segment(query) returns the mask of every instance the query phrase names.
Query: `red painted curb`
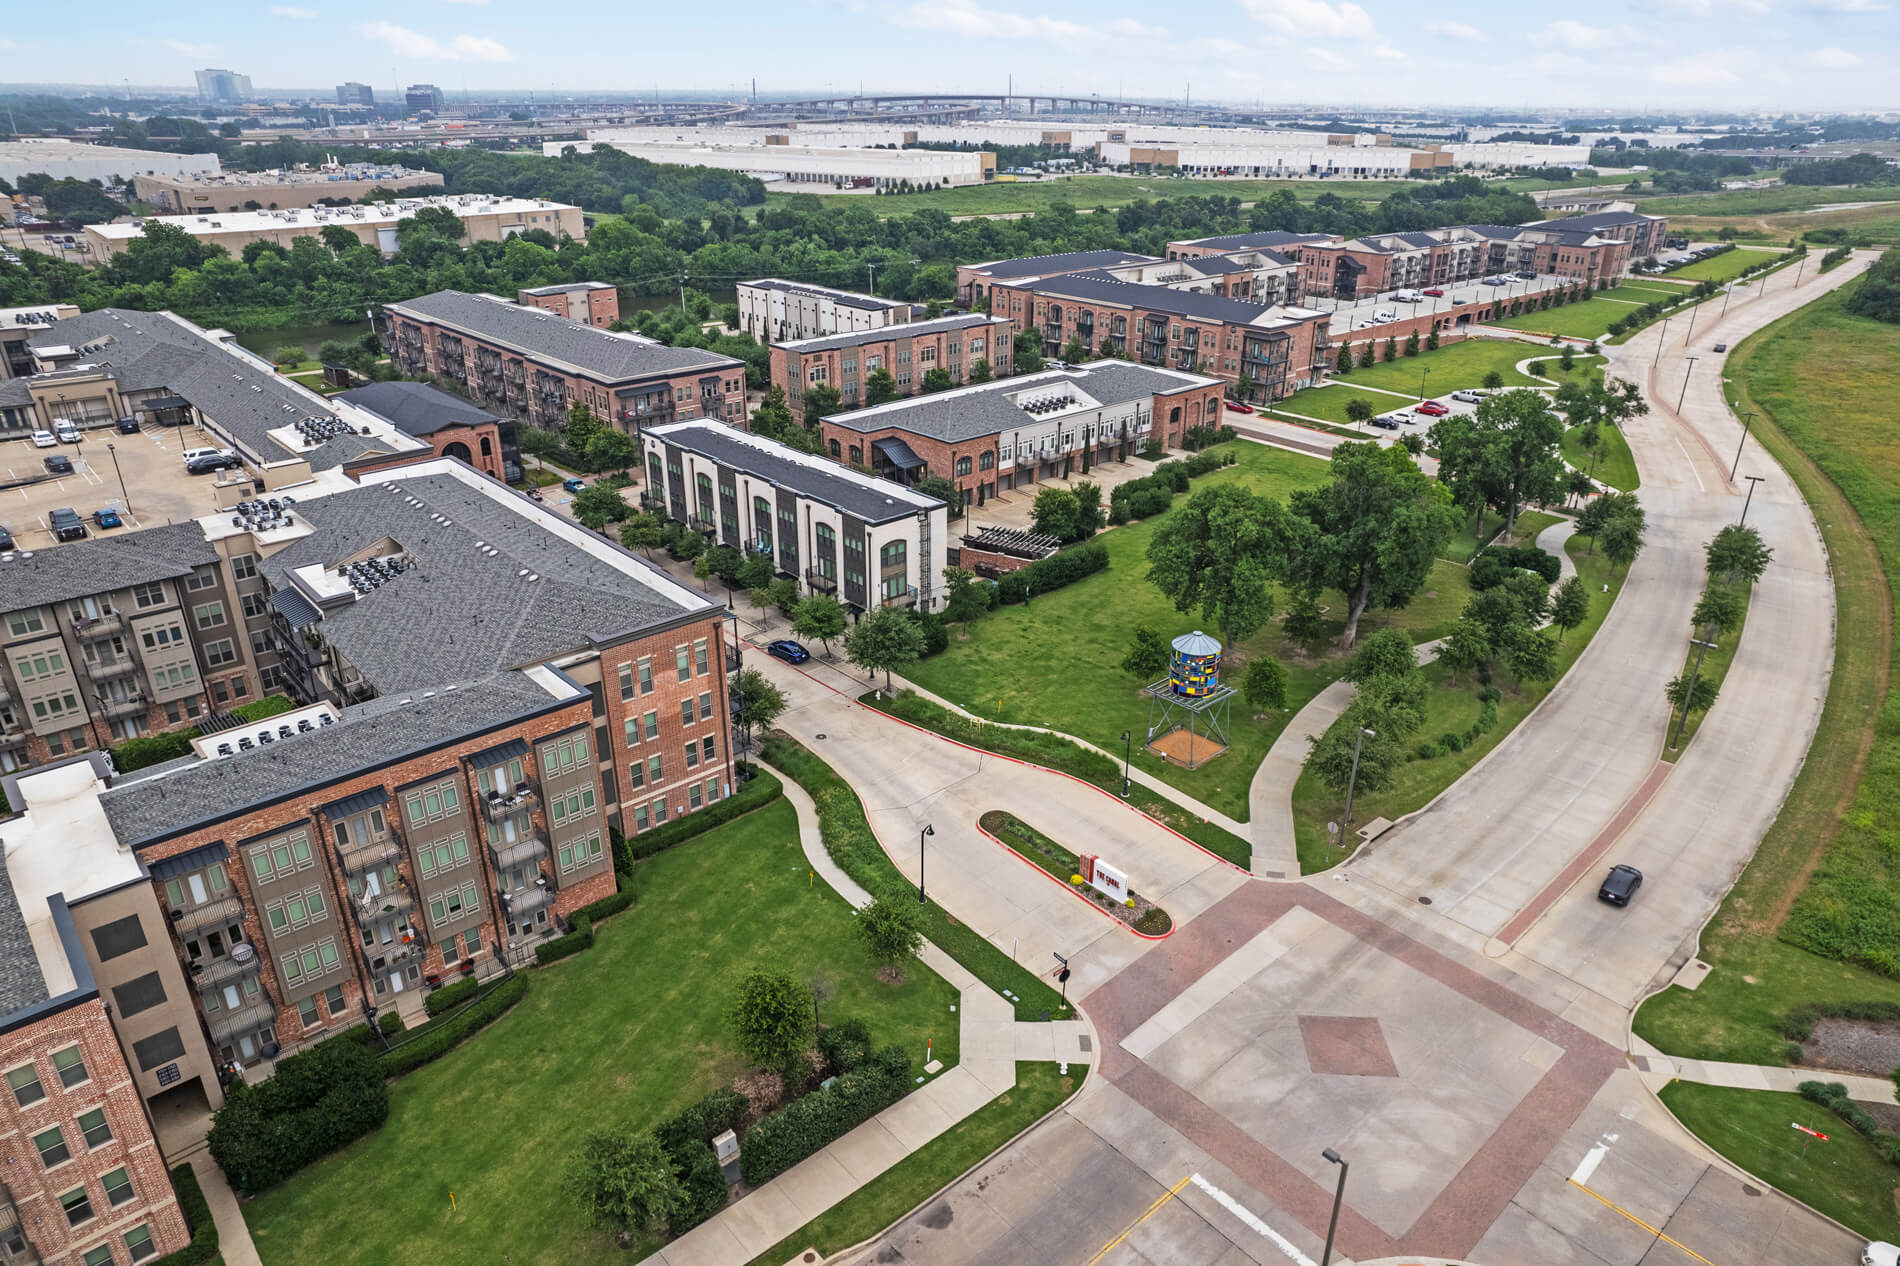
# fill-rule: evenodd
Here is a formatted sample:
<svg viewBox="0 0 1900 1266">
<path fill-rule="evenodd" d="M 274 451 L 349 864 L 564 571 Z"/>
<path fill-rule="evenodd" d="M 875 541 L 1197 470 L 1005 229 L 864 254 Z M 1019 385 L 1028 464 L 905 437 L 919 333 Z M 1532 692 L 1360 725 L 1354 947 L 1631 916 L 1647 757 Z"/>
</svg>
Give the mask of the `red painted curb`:
<svg viewBox="0 0 1900 1266">
<path fill-rule="evenodd" d="M 1634 793 L 1584 849 L 1580 852 L 1513 917 L 1498 934 L 1498 940 L 1512 947 L 1584 873 L 1601 862 L 1602 858 L 1646 808 L 1674 768 L 1673 764 L 1659 760 Z"/>
<path fill-rule="evenodd" d="M 1114 916 L 1077 890 L 1076 886 L 1063 881 L 984 828 L 978 823 L 976 829 L 1040 875 L 1065 889 L 1073 896 L 1130 933 L 1147 940 L 1158 941 L 1171 936 L 1177 928 L 1170 915 L 1171 928 L 1167 933 L 1155 935 L 1141 933 L 1131 925 Z"/>
</svg>

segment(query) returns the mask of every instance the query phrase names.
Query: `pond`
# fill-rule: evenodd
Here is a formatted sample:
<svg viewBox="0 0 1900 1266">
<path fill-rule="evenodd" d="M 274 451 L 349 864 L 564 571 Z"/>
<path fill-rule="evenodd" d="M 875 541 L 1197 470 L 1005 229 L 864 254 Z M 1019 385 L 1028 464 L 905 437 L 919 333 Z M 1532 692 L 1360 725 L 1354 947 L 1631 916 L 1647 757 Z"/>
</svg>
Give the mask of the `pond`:
<svg viewBox="0 0 1900 1266">
<path fill-rule="evenodd" d="M 367 322 L 344 323 L 332 322 L 284 326 L 240 332 L 235 336 L 239 344 L 268 358 L 279 347 L 292 344 L 305 348 L 313 357 L 322 343 L 333 340 L 353 343 L 372 329 Z"/>
</svg>

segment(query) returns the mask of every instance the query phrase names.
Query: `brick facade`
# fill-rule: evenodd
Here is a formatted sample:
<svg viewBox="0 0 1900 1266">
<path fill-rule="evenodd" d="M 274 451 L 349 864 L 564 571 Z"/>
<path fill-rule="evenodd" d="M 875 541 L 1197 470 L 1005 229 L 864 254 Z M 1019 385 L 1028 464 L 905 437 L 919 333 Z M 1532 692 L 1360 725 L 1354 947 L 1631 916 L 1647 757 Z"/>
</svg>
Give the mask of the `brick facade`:
<svg viewBox="0 0 1900 1266">
<path fill-rule="evenodd" d="M 933 329 L 931 322 L 895 325 L 850 336 L 855 342 L 849 346 L 804 347 L 797 343 L 772 345 L 770 352 L 771 383 L 784 389 L 795 415 L 802 409 L 804 388 L 814 385 L 828 385 L 838 390 L 842 407 L 849 409 L 862 404 L 865 379 L 879 368 L 892 373 L 901 396 L 917 395 L 922 389 L 924 376 L 930 369 L 945 368 L 955 386 L 965 385 L 976 360 L 988 360 L 993 378 L 1008 377 L 1013 371 L 1012 327 L 998 321 L 962 329 Z M 841 337 L 805 341 L 826 345 L 846 341 Z"/>
<path fill-rule="evenodd" d="M 518 304 L 539 308 L 585 324 L 601 327 L 611 325 L 620 318 L 617 287 L 604 283 L 576 283 L 566 286 L 553 286 L 519 290 L 517 296 Z"/>
<path fill-rule="evenodd" d="M 607 744 L 613 760 L 621 829 L 632 837 L 728 794 L 732 781 L 725 621 L 715 617 L 600 649 L 599 668 Z M 687 653 L 686 680 L 681 680 L 679 653 Z M 681 706 L 691 701 L 694 720 L 686 722 Z M 648 738 L 649 713 L 658 733 Z M 657 782 L 652 771 L 655 757 L 660 761 Z M 649 676 L 642 677 L 641 661 L 646 660 Z M 703 662 L 698 652 L 702 641 L 706 647 Z M 710 759 L 705 752 L 708 740 L 713 744 Z M 688 743 L 696 753 L 689 765 Z"/>
</svg>

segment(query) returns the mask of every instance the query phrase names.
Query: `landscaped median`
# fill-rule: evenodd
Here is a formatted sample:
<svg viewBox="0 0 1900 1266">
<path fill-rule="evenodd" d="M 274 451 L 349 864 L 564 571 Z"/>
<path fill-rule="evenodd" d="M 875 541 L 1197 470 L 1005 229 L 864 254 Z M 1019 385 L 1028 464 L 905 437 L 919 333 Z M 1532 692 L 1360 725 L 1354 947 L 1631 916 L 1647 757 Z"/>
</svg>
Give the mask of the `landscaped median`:
<svg viewBox="0 0 1900 1266">
<path fill-rule="evenodd" d="M 1049 875 L 1055 881 L 1071 887 L 1079 897 L 1098 907 L 1104 914 L 1146 938 L 1158 939 L 1172 932 L 1173 922 L 1167 911 L 1131 888 L 1127 900 L 1118 903 L 1086 883 L 1083 859 L 1036 828 L 1001 810 L 990 810 L 979 817 L 979 830 Z"/>
</svg>

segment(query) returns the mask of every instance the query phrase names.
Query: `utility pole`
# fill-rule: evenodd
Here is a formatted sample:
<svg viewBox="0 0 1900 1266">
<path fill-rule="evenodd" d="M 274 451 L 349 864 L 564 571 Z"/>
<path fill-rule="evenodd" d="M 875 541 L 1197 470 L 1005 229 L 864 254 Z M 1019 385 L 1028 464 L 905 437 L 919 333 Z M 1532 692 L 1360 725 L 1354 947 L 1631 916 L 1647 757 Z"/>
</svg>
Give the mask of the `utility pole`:
<svg viewBox="0 0 1900 1266">
<path fill-rule="evenodd" d="M 1683 404 L 1686 399 L 1686 389 L 1697 357 L 1687 357 L 1688 365 L 1685 371 L 1685 377 L 1682 389 L 1679 395 L 1679 400 L 1676 412 L 1680 415 Z"/>
<path fill-rule="evenodd" d="M 689 274 L 683 271 L 679 277 L 680 299 L 683 315 L 686 310 L 686 303 L 684 294 L 685 284 L 688 278 Z"/>
<path fill-rule="evenodd" d="M 1765 477 L 1751 475 L 1747 478 L 1750 483 L 1749 491 L 1745 499 L 1744 509 L 1738 523 L 1738 527 L 1745 525 L 1747 513 L 1752 502 L 1752 495 L 1756 485 L 1760 482 L 1764 481 Z"/>
<path fill-rule="evenodd" d="M 1730 482 L 1734 482 L 1739 466 L 1739 460 L 1749 432 L 1750 423 L 1754 417 L 1759 415 L 1754 411 L 1745 411 L 1742 415 L 1744 420 L 1742 437 L 1738 444 L 1738 448 L 1731 471 Z"/>
<path fill-rule="evenodd" d="M 875 295 L 875 269 L 877 265 L 873 261 L 866 264 L 870 280 L 869 289 L 869 293 L 873 298 Z"/>
</svg>

